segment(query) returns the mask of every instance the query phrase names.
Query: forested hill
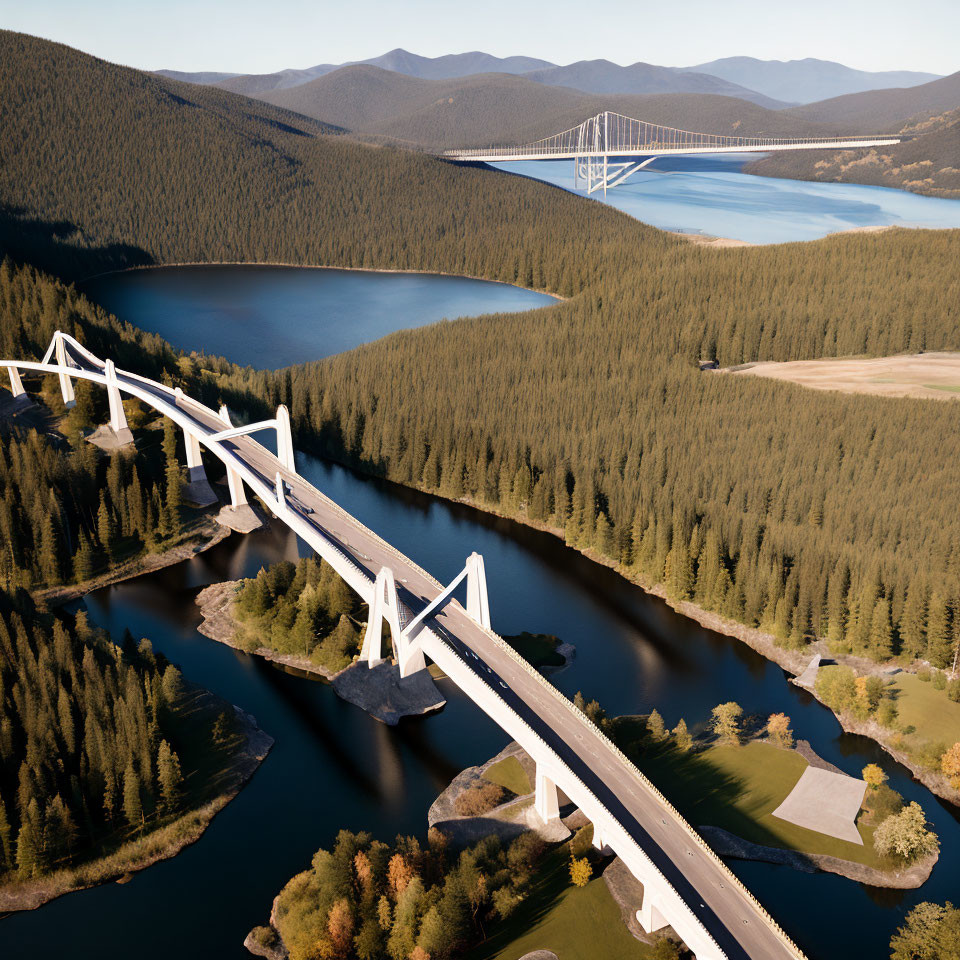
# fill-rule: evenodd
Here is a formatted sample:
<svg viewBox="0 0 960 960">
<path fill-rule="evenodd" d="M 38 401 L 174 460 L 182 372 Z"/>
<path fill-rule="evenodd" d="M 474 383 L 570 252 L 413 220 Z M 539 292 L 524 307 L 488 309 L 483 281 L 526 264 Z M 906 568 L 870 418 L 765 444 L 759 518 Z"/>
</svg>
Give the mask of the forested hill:
<svg viewBox="0 0 960 960">
<path fill-rule="evenodd" d="M 213 365 L 195 377 L 203 389 L 253 391 L 264 403 L 289 402 L 297 441 L 394 479 L 558 527 L 572 544 L 600 552 L 682 599 L 689 597 L 744 623 L 763 625 L 797 647 L 826 632 L 875 657 L 899 649 L 944 663 L 960 630 L 960 404 L 822 394 L 784 384 L 698 372 L 696 359 L 713 356 L 722 362 L 960 348 L 960 232 L 899 231 L 764 248 L 721 250 L 687 245 L 591 201 L 520 178 L 444 164 L 422 155 L 369 147 L 246 116 L 267 109 L 221 93 L 222 113 L 175 99 L 183 90 L 60 47 L 6 34 L 0 56 L 6 76 L 1 103 L 3 130 L 0 199 L 36 218 L 80 225 L 83 234 L 62 227 L 58 244 L 35 232 L 37 258 L 72 268 L 144 260 L 265 260 L 447 270 L 521 282 L 571 296 L 568 301 L 534 313 L 441 325 L 396 335 L 327 361 L 274 375 Z"/>
<path fill-rule="evenodd" d="M 534 81 L 526 77 L 489 74 L 442 80 L 419 79 L 369 65 L 349 66 L 297 86 L 258 93 L 265 101 L 346 127 L 356 134 L 389 138 L 412 145 L 431 148 L 525 142 L 562 131 L 607 108 L 652 122 L 713 133 L 775 136 L 833 134 L 840 130 L 832 124 L 803 121 L 730 95 L 707 93 L 670 93 L 648 94 L 594 93 Z"/>
<path fill-rule="evenodd" d="M 922 194 L 960 199 L 960 108 L 948 112 L 910 125 L 905 131 L 911 138 L 895 146 L 847 151 L 808 151 L 773 154 L 745 166 L 746 172 L 759 175 L 826 181 L 854 182 L 901 188 Z"/>
<path fill-rule="evenodd" d="M 477 273 L 505 280 L 526 279 L 560 293 L 572 294 L 586 282 L 587 263 L 616 262 L 630 249 L 660 250 L 674 241 L 622 215 L 538 183 L 450 166 L 432 158 L 391 149 L 374 149 L 321 133 L 328 128 L 302 116 L 213 88 L 193 86 L 113 65 L 61 45 L 5 31 L 0 40 L 0 250 L 71 279 L 133 264 L 202 261 L 275 261 L 363 266 L 384 265 Z M 495 225 L 498 243 L 486 242 Z"/>
<path fill-rule="evenodd" d="M 784 112 L 796 119 L 846 124 L 857 123 L 861 132 L 896 132 L 912 121 L 918 121 L 960 107 L 960 71 L 948 76 L 912 87 L 877 90 L 850 94 L 792 108 Z"/>
</svg>

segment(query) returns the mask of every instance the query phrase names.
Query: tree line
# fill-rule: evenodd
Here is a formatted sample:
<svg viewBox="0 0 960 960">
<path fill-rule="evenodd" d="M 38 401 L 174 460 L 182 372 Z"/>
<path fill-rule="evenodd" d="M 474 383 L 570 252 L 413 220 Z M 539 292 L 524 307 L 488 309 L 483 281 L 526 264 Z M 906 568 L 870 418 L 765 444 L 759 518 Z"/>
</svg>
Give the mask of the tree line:
<svg viewBox="0 0 960 960">
<path fill-rule="evenodd" d="M 280 561 L 260 570 L 256 577 L 243 580 L 237 592 L 234 609 L 243 626 L 241 646 L 254 650 L 260 647 L 267 647 L 280 653 L 308 658 L 317 665 L 335 672 L 347 667 L 359 651 L 361 636 L 356 623 L 364 604 L 325 560 L 312 556 L 300 559 L 297 564 L 287 561 Z"/>
<path fill-rule="evenodd" d="M 27 879 L 81 861 L 106 844 L 115 843 L 180 813 L 184 797 L 183 773 L 178 755 L 177 718 L 183 707 L 183 683 L 178 670 L 144 640 L 137 645 L 129 635 L 121 647 L 90 625 L 83 611 L 72 618 L 41 614 L 23 589 L 13 593 L 0 592 L 0 880 Z"/>
</svg>

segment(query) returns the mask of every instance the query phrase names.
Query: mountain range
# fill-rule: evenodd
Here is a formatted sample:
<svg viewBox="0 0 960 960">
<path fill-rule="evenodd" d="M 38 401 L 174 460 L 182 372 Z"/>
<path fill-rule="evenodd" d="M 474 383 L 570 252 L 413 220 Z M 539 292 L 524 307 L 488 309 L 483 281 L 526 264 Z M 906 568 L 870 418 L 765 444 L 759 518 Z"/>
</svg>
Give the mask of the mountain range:
<svg viewBox="0 0 960 960">
<path fill-rule="evenodd" d="M 764 61 L 748 57 L 732 57 L 688 67 L 666 67 L 640 62 L 625 67 L 605 60 L 582 61 L 562 66 L 535 58 L 520 56 L 501 58 L 477 51 L 433 58 L 420 56 L 399 48 L 378 57 L 341 64 L 321 64 L 303 69 L 288 69 L 266 74 L 241 74 L 160 70 L 159 74 L 182 81 L 219 86 L 248 96 L 298 86 L 347 66 L 366 64 L 421 79 L 442 80 L 487 73 L 521 74 L 539 83 L 572 87 L 590 93 L 706 93 L 740 97 L 772 109 L 869 90 L 915 86 L 938 78 L 935 74 L 906 71 L 871 72 L 855 70 L 835 62 L 812 59 L 789 61 Z"/>
<path fill-rule="evenodd" d="M 536 82 L 526 76 L 483 74 L 443 80 L 419 79 L 369 65 L 355 65 L 337 70 L 295 87 L 264 92 L 257 96 L 270 104 L 347 129 L 355 136 L 427 149 L 532 141 L 575 125 L 587 117 L 608 109 L 651 121 L 714 133 L 779 136 L 833 134 L 840 132 L 833 124 L 790 117 L 785 111 L 771 110 L 741 98 L 702 93 L 599 94 Z"/>
</svg>

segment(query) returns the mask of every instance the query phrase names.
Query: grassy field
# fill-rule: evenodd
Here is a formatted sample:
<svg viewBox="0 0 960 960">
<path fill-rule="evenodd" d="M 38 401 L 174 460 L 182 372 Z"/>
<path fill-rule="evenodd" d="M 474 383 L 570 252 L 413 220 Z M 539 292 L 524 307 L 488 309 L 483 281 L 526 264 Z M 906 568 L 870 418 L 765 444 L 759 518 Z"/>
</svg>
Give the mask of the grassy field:
<svg viewBox="0 0 960 960">
<path fill-rule="evenodd" d="M 499 785 L 519 796 L 523 796 L 530 793 L 533 789 L 528 776 L 515 756 L 509 756 L 489 767 L 483 775 L 486 780 Z"/>
<path fill-rule="evenodd" d="M 488 940 L 467 954 L 468 960 L 517 960 L 535 949 L 549 949 L 563 960 L 649 960 L 653 948 L 639 942 L 631 935 L 622 921 L 619 908 L 601 877 L 595 877 L 583 888 L 574 887 L 570 881 L 568 858 L 565 845 L 546 857 L 533 891 L 519 908 L 491 934 Z"/>
<path fill-rule="evenodd" d="M 940 741 L 949 746 L 960 740 L 960 704 L 950 700 L 944 690 L 937 690 L 932 683 L 922 681 L 914 674 L 902 672 L 895 676 L 890 689 L 896 692 L 896 701 L 900 724 L 905 728 L 914 727 L 913 732 L 906 738 L 921 741 Z"/>
<path fill-rule="evenodd" d="M 616 723 L 616 737 L 647 776 L 664 792 L 693 826 L 717 826 L 754 843 L 807 853 L 828 855 L 878 868 L 886 866 L 873 849 L 873 826 L 862 814 L 857 826 L 863 841 L 862 846 L 828 836 L 776 818 L 771 814 L 793 789 L 808 764 L 798 753 L 761 742 L 753 742 L 737 747 L 714 745 L 703 751 L 680 753 L 667 742 L 644 746 L 642 720 L 621 717 Z"/>
</svg>

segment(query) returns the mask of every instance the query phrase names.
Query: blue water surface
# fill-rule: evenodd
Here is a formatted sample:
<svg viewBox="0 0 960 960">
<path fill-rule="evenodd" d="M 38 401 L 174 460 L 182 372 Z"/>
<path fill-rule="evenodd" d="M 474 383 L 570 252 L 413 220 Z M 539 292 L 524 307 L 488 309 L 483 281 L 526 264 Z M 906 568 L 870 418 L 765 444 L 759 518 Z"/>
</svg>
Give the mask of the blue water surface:
<svg viewBox="0 0 960 960">
<path fill-rule="evenodd" d="M 923 196 L 892 188 L 840 183 L 820 183 L 755 176 L 740 172 L 743 165 L 761 154 L 659 158 L 620 186 L 594 193 L 593 197 L 660 229 L 730 238 L 757 244 L 766 244 L 817 239 L 836 232 L 873 226 L 960 228 L 960 201 Z M 523 161 L 491 164 L 494 168 L 542 180 L 569 190 L 573 190 L 573 161 Z"/>
</svg>

